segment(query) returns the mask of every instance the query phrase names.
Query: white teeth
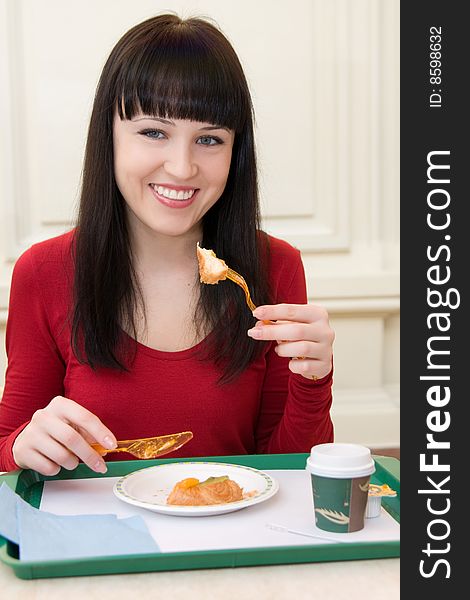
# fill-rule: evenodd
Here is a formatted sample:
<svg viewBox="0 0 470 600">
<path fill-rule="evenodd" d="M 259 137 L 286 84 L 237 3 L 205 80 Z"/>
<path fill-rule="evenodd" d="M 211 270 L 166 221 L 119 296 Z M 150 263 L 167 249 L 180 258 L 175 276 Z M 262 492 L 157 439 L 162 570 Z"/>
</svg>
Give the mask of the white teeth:
<svg viewBox="0 0 470 600">
<path fill-rule="evenodd" d="M 151 184 L 154 190 L 160 195 L 169 199 L 186 200 L 190 199 L 194 195 L 195 189 L 188 190 L 184 191 L 176 191 L 176 190 L 153 184 Z"/>
</svg>

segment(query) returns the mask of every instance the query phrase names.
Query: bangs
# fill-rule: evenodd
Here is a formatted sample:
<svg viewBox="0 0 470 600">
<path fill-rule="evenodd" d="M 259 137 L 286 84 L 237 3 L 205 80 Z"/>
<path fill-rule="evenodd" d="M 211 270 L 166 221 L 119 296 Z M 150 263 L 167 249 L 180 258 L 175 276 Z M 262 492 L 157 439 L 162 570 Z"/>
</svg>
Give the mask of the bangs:
<svg viewBox="0 0 470 600">
<path fill-rule="evenodd" d="M 130 119 L 141 113 L 146 115 L 172 119 L 186 119 L 209 123 L 240 132 L 251 118 L 252 107 L 246 81 L 239 61 L 230 45 L 224 39 L 225 47 L 220 48 L 221 40 L 209 29 L 203 37 L 200 30 L 193 33 L 190 21 L 157 34 L 146 43 L 132 49 L 121 63 L 122 67 L 116 75 L 115 99 L 120 119 Z"/>
</svg>

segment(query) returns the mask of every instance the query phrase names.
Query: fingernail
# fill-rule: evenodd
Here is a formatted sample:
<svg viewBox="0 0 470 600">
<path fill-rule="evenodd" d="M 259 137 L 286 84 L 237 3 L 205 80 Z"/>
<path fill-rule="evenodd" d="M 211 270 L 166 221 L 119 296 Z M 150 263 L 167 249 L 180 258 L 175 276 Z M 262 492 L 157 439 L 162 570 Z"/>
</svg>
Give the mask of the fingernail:
<svg viewBox="0 0 470 600">
<path fill-rule="evenodd" d="M 257 307 L 253 312 L 252 314 L 257 318 L 260 318 L 264 316 L 265 314 L 265 309 L 260 307 Z"/>
<path fill-rule="evenodd" d="M 103 441 L 104 448 L 111 449 L 116 447 L 116 443 L 114 441 L 110 436 L 106 436 Z"/>
<path fill-rule="evenodd" d="M 261 338 L 262 334 L 261 329 L 259 328 L 255 328 L 248 330 L 248 336 L 249 336 L 253 338 Z"/>
<path fill-rule="evenodd" d="M 107 472 L 107 467 L 104 461 L 98 461 L 95 465 L 94 469 L 96 472 L 105 473 Z"/>
</svg>

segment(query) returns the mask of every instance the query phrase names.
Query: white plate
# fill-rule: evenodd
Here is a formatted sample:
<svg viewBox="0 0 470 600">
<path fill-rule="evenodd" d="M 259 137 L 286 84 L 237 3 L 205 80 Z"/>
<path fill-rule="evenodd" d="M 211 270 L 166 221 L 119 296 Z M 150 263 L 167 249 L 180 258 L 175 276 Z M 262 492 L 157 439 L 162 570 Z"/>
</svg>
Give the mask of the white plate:
<svg viewBox="0 0 470 600">
<path fill-rule="evenodd" d="M 133 472 L 121 478 L 115 483 L 113 491 L 117 498 L 130 504 L 156 512 L 170 515 L 189 516 L 207 516 L 233 512 L 265 501 L 273 496 L 279 489 L 277 481 L 267 474 L 254 468 L 239 465 L 211 462 L 183 462 L 158 465 Z M 166 504 L 167 498 L 176 483 L 188 477 L 193 477 L 202 481 L 210 477 L 219 477 L 226 475 L 243 488 L 244 493 L 256 491 L 255 495 L 244 500 L 217 505 L 203 506 L 175 506 Z"/>
</svg>

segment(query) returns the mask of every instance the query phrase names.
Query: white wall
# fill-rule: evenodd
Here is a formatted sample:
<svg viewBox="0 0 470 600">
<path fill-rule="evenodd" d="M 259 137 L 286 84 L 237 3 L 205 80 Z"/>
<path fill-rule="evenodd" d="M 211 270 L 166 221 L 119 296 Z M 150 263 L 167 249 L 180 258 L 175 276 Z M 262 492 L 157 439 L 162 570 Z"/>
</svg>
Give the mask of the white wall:
<svg viewBox="0 0 470 600">
<path fill-rule="evenodd" d="M 328 307 L 336 336 L 335 348 L 334 417 L 337 441 L 354 441 L 374 446 L 397 445 L 399 436 L 399 0 L 224 0 L 99 0 L 0 0 L 0 345 L 0 387 L 5 365 L 4 334 L 11 269 L 18 254 L 32 243 L 68 229 L 73 224 L 87 124 L 99 72 L 112 46 L 127 29 L 145 18 L 169 10 L 184 16 L 205 15 L 213 18 L 232 41 L 245 68 L 255 103 L 264 223 L 267 230 L 301 248 L 306 268 L 310 300 Z"/>
</svg>

